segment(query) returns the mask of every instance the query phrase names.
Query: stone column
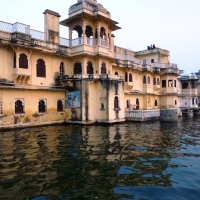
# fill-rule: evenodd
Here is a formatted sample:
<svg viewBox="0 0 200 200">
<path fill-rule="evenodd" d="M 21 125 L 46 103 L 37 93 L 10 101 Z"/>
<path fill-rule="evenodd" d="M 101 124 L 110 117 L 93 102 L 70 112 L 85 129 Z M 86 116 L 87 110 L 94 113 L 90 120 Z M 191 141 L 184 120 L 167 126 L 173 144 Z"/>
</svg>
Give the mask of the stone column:
<svg viewBox="0 0 200 200">
<path fill-rule="evenodd" d="M 72 31 L 73 31 L 70 27 L 69 29 L 69 46 L 72 47 Z"/>
<path fill-rule="evenodd" d="M 99 46 L 100 42 L 100 26 L 98 22 L 97 31 L 97 46 Z"/>
<path fill-rule="evenodd" d="M 84 22 L 82 27 L 83 35 L 83 44 L 86 44 L 85 33 L 86 29 L 85 24 Z"/>
</svg>

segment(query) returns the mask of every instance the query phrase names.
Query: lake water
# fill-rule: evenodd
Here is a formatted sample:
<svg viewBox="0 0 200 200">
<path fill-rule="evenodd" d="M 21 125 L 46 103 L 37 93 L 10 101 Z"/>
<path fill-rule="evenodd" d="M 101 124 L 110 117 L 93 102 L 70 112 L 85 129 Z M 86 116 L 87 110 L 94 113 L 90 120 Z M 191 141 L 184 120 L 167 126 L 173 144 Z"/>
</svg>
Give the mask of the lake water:
<svg viewBox="0 0 200 200">
<path fill-rule="evenodd" d="M 30 128 L 5 132 L 0 132 L 0 200 L 33 200 L 80 199 L 111 199 L 128 200 L 132 199 L 139 200 L 195 200 L 200 198 L 200 118 L 182 118 L 176 123 L 145 122 L 141 123 L 132 122 L 121 124 L 117 124 L 109 126 L 52 126 L 36 128 Z"/>
</svg>

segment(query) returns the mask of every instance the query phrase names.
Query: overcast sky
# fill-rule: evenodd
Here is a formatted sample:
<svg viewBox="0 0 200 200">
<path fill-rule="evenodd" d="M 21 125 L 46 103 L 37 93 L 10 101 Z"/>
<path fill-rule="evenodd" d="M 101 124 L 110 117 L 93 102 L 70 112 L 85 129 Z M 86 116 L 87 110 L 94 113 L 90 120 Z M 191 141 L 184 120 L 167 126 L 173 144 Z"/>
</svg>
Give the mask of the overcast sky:
<svg viewBox="0 0 200 200">
<path fill-rule="evenodd" d="M 195 72 L 200 70 L 200 0 L 122 0 L 96 0 L 111 12 L 112 19 L 119 22 L 119 26 L 123 29 L 112 32 L 115 34 L 115 45 L 130 49 L 134 51 L 138 51 L 146 49 L 148 45 L 154 44 L 158 47 L 169 50 L 171 57 L 171 63 L 175 63 L 178 64 L 179 69 L 187 70 L 190 72 Z M 50 9 L 60 14 L 61 16 L 60 20 L 68 19 L 68 10 L 71 5 L 76 3 L 78 0 L 0 0 L 0 21 L 4 21 L 10 23 L 19 22 L 30 25 L 33 30 L 44 31 L 44 22 L 43 13 L 45 9 Z M 68 38 L 68 32 L 66 26 L 61 29 L 61 36 L 67 38 Z"/>
</svg>

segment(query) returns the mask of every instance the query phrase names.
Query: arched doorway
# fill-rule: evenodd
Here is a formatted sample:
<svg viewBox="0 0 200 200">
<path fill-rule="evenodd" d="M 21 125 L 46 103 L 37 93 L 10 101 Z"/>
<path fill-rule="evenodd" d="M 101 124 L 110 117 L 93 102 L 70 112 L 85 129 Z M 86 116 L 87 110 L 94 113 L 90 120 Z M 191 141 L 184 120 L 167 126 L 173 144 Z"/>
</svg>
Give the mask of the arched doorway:
<svg viewBox="0 0 200 200">
<path fill-rule="evenodd" d="M 139 99 L 137 97 L 136 102 L 136 109 L 139 110 Z"/>
</svg>

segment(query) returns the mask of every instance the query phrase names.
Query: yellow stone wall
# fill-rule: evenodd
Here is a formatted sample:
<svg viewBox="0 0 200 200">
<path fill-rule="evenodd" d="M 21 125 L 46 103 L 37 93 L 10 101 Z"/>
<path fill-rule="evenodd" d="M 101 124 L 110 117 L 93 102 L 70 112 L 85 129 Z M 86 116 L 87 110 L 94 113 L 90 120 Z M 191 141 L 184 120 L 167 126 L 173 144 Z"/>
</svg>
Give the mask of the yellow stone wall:
<svg viewBox="0 0 200 200">
<path fill-rule="evenodd" d="M 1 89 L 2 99 L 2 109 L 3 107 L 2 113 L 3 113 L 0 118 L 0 126 L 13 125 L 13 124 L 18 125 L 28 124 L 32 125 L 33 124 L 39 124 L 51 122 L 62 121 L 64 122 L 65 119 L 69 118 L 69 113 L 65 112 L 65 108 L 62 112 L 57 112 L 57 100 L 63 100 L 63 105 L 66 105 L 64 104 L 65 98 L 65 92 L 61 91 L 55 91 L 35 90 L 13 89 Z M 24 109 L 24 113 L 22 114 L 15 114 L 15 101 L 20 99 L 23 103 Z M 38 103 L 41 99 L 46 101 L 46 112 L 44 113 L 39 113 L 38 110 Z"/>
</svg>

